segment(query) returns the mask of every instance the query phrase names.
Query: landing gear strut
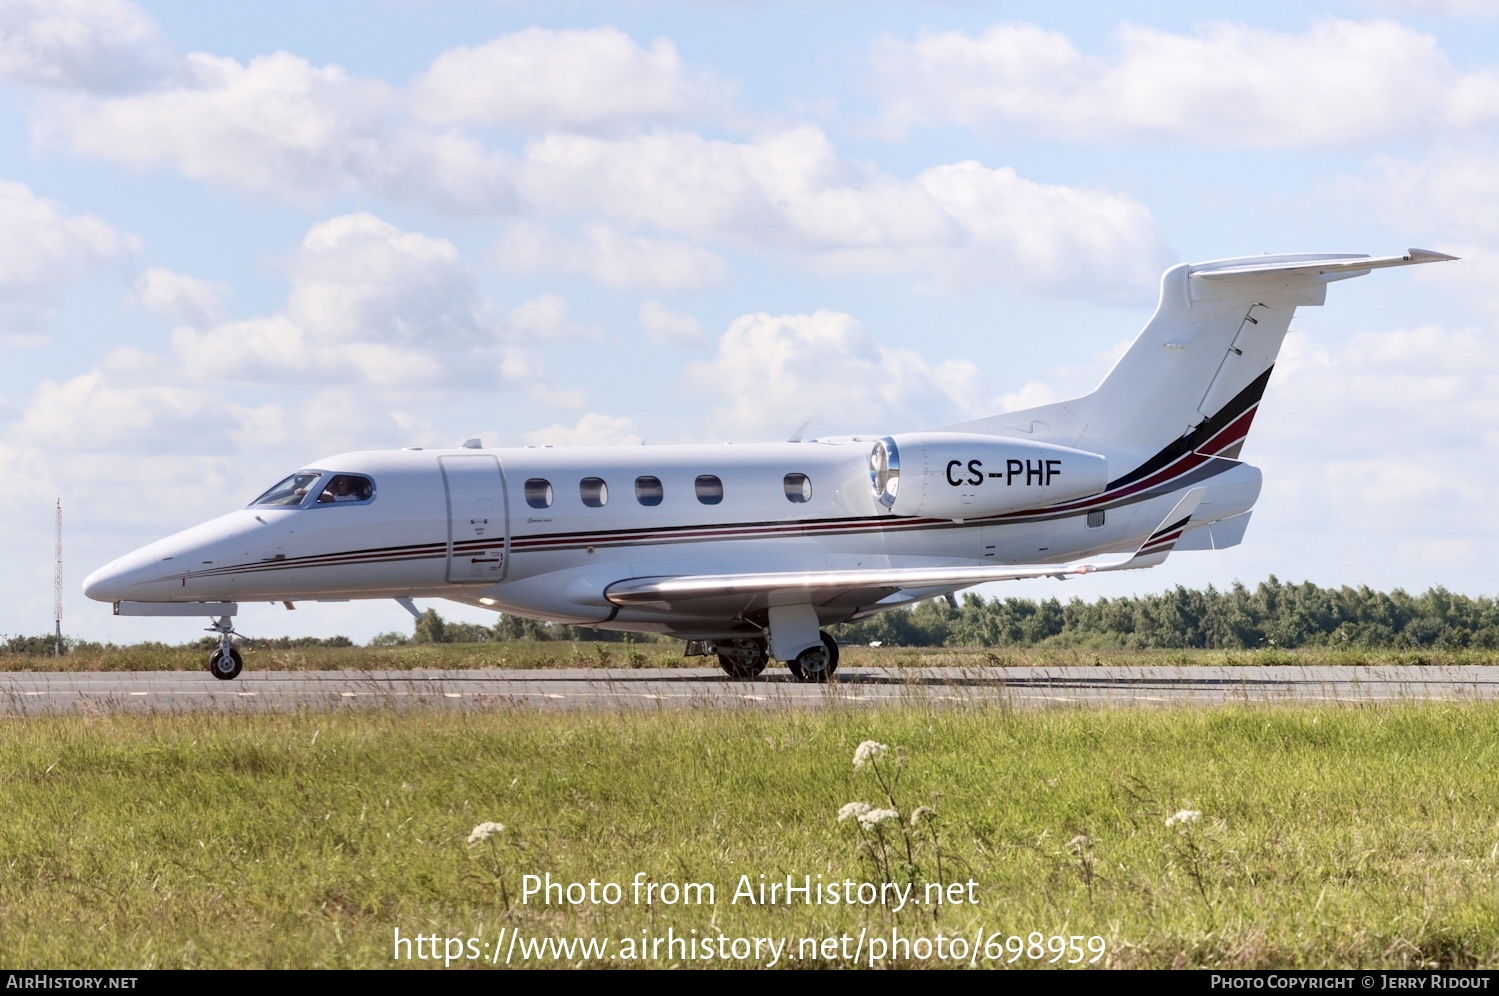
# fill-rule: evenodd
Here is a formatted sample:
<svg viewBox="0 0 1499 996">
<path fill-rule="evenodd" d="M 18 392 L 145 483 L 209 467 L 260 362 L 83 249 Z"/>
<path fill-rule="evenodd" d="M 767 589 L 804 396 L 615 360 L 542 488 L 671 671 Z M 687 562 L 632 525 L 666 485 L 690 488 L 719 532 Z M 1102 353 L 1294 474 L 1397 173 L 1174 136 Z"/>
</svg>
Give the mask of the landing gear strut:
<svg viewBox="0 0 1499 996">
<path fill-rule="evenodd" d="M 835 640 L 824 631 L 819 631 L 822 646 L 815 646 L 802 651 L 795 659 L 787 662 L 790 670 L 798 681 L 823 683 L 829 681 L 836 670 L 839 658 L 839 649 Z"/>
<path fill-rule="evenodd" d="M 232 680 L 241 673 L 243 662 L 242 656 L 232 645 L 231 637 L 234 633 L 232 616 L 224 616 L 216 619 L 213 626 L 209 628 L 209 632 L 218 632 L 220 636 L 219 647 L 210 655 L 208 670 L 219 680 Z"/>
<path fill-rule="evenodd" d="M 754 679 L 762 672 L 770 659 L 765 640 L 746 639 L 717 640 L 714 646 L 720 666 L 730 678 L 745 680 Z"/>
</svg>

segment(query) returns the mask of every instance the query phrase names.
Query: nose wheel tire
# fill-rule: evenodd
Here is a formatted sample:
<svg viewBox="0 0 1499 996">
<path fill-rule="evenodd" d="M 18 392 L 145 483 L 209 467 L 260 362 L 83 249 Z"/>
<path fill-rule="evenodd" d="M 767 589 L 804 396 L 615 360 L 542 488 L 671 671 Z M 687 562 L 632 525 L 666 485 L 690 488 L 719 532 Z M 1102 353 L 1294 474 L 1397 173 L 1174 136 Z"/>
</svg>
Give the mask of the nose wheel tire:
<svg viewBox="0 0 1499 996">
<path fill-rule="evenodd" d="M 803 682 L 822 683 L 830 681 L 838 665 L 839 649 L 835 640 L 825 632 L 820 632 L 822 644 L 803 651 L 793 660 L 788 662 L 789 668 L 796 679 Z"/>
<path fill-rule="evenodd" d="M 221 680 L 232 680 L 240 674 L 243 666 L 242 655 L 236 650 L 231 648 L 226 653 L 222 650 L 215 650 L 209 659 L 209 671 L 217 678 Z"/>
<path fill-rule="evenodd" d="M 742 680 L 751 680 L 759 676 L 767 665 L 769 658 L 767 647 L 763 641 L 753 640 L 727 640 L 716 643 L 718 661 L 720 666 L 730 678 Z"/>
</svg>

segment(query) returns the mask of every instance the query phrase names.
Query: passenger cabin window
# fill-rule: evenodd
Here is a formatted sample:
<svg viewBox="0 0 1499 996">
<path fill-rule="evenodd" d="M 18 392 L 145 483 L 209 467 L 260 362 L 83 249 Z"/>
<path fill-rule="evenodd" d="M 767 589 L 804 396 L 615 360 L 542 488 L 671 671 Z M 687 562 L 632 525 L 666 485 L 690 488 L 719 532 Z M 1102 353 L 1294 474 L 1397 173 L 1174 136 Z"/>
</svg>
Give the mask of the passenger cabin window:
<svg viewBox="0 0 1499 996">
<path fill-rule="evenodd" d="M 370 501 L 373 496 L 373 482 L 368 478 L 357 475 L 340 474 L 332 477 L 319 494 L 316 500 L 317 504 L 329 504 Z"/>
<path fill-rule="evenodd" d="M 812 496 L 812 486 L 808 476 L 800 473 L 791 473 L 784 476 L 784 492 L 787 499 L 794 503 L 802 503 L 809 502 Z"/>
<path fill-rule="evenodd" d="M 553 490 L 551 485 L 546 479 L 533 478 L 526 481 L 524 487 L 525 499 L 530 507 L 538 509 L 549 508 L 553 502 Z"/>
<path fill-rule="evenodd" d="M 664 491 L 662 483 L 659 478 L 652 476 L 641 476 L 635 480 L 635 491 L 638 502 L 644 506 L 656 506 L 662 503 L 664 496 Z"/>
<path fill-rule="evenodd" d="M 315 471 L 302 471 L 294 474 L 283 480 L 254 500 L 250 505 L 261 507 L 295 507 L 301 505 L 322 474 Z"/>
<path fill-rule="evenodd" d="M 1098 510 L 1087 513 L 1086 524 L 1088 528 L 1097 528 L 1102 527 L 1105 523 L 1106 515 L 1105 510 Z"/>
<path fill-rule="evenodd" d="M 723 486 L 721 480 L 715 475 L 701 475 L 696 478 L 695 483 L 696 496 L 701 503 L 709 505 L 715 505 L 723 501 Z"/>
<path fill-rule="evenodd" d="M 606 505 L 608 498 L 607 485 L 604 480 L 596 477 L 587 477 L 580 482 L 580 496 L 585 506 L 597 508 Z"/>
</svg>

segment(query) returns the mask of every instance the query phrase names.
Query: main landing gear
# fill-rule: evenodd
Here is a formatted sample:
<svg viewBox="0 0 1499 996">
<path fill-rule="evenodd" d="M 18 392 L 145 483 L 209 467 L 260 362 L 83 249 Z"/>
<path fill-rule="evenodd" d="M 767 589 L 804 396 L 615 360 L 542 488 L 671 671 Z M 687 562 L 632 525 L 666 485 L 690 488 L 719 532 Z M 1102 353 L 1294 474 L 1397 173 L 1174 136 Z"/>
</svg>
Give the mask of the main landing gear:
<svg viewBox="0 0 1499 996">
<path fill-rule="evenodd" d="M 763 639 L 731 639 L 715 641 L 711 646 L 718 659 L 719 665 L 731 679 L 751 680 L 759 676 L 770 660 L 768 642 Z M 839 658 L 839 649 L 835 640 L 825 632 L 819 632 L 821 644 L 802 651 L 792 660 L 786 662 L 791 673 L 799 682 L 827 683 L 837 669 Z"/>
<path fill-rule="evenodd" d="M 243 666 L 242 656 L 232 645 L 231 636 L 234 634 L 232 616 L 223 616 L 215 620 L 214 625 L 209 628 L 209 632 L 218 632 L 220 636 L 219 647 L 213 651 L 209 659 L 208 670 L 217 678 L 223 680 L 232 680 L 240 674 Z"/>
<path fill-rule="evenodd" d="M 830 680 L 838 665 L 839 649 L 835 640 L 824 631 L 819 631 L 822 646 L 815 646 L 804 650 L 788 663 L 789 668 L 798 681 L 823 683 Z"/>
<path fill-rule="evenodd" d="M 743 639 L 717 641 L 714 647 L 720 666 L 729 677 L 742 680 L 751 680 L 759 676 L 769 661 L 769 653 L 765 640 Z"/>
</svg>

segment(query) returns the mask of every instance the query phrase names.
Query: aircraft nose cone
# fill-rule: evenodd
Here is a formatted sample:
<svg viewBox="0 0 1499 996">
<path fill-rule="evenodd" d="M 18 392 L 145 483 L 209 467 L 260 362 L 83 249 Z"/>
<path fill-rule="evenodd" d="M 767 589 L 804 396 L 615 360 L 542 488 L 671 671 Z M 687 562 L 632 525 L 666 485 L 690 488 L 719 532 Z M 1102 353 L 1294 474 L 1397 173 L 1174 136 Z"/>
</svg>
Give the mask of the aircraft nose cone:
<svg viewBox="0 0 1499 996">
<path fill-rule="evenodd" d="M 93 572 L 83 581 L 83 591 L 87 598 L 100 601 L 111 602 L 120 600 L 124 597 L 122 579 L 123 572 L 119 570 L 115 564 L 110 564 Z"/>
<path fill-rule="evenodd" d="M 128 601 L 172 601 L 189 600 L 196 596 L 214 597 L 211 592 L 201 588 L 189 593 L 184 590 L 184 576 L 193 569 L 211 566 L 218 558 L 228 517 L 221 517 L 140 548 L 117 559 L 90 574 L 83 582 L 83 593 L 90 599 L 107 602 Z"/>
</svg>

